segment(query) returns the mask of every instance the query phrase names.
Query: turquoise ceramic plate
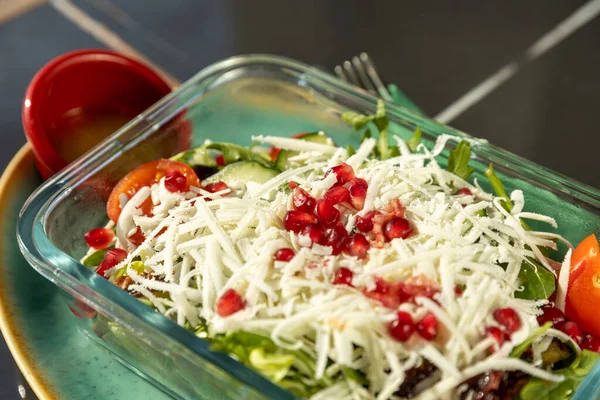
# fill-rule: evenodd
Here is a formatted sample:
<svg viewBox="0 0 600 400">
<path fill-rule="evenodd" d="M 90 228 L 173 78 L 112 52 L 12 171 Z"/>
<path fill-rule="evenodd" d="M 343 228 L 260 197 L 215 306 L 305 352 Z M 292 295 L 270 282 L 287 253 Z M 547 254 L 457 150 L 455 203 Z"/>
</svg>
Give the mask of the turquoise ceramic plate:
<svg viewBox="0 0 600 400">
<path fill-rule="evenodd" d="M 59 294 L 60 289 L 34 271 L 20 254 L 15 235 L 16 219 L 21 206 L 29 195 L 41 182 L 34 165 L 33 155 L 27 144 L 17 154 L 6 169 L 0 180 L 0 291 L 0 328 L 20 369 L 37 396 L 42 400 L 53 399 L 83 400 L 102 399 L 168 399 L 166 395 L 139 377 L 122 365 L 105 350 L 96 345 L 78 330 L 75 318 L 68 310 Z"/>
</svg>

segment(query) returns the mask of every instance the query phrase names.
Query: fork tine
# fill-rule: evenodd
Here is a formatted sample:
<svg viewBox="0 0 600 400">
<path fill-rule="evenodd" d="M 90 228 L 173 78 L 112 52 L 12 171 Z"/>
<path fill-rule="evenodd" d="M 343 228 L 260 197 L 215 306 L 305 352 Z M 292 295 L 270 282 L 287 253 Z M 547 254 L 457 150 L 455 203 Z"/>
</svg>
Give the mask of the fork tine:
<svg viewBox="0 0 600 400">
<path fill-rule="evenodd" d="M 334 69 L 334 71 L 337 77 L 345 82 L 348 82 L 348 80 L 345 75 L 341 66 L 340 65 L 336 65 Z"/>
<path fill-rule="evenodd" d="M 359 58 L 355 56 L 352 59 L 352 63 L 359 77 L 367 91 L 373 94 L 377 95 L 377 92 L 371 81 L 367 75 L 363 66 Z"/>
<path fill-rule="evenodd" d="M 360 87 L 361 85 L 352 67 L 352 65 L 349 61 L 345 61 L 343 64 L 344 70 L 349 79 L 350 83 Z"/>
<path fill-rule="evenodd" d="M 360 59 L 366 68 L 366 72 L 376 86 L 377 90 L 382 98 L 391 102 L 393 99 L 390 93 L 381 80 L 378 74 L 374 64 L 366 52 L 360 53 Z"/>
</svg>

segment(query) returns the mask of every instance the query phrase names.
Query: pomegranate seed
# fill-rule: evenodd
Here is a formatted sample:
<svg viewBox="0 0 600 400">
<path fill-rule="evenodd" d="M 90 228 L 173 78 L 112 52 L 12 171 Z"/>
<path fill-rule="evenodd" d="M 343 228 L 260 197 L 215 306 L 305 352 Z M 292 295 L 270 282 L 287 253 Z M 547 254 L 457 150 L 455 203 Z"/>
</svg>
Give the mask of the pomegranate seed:
<svg viewBox="0 0 600 400">
<path fill-rule="evenodd" d="M 315 208 L 316 200 L 308 193 L 303 189 L 298 187 L 293 190 L 292 198 L 294 207 L 296 210 L 308 213 L 313 213 Z"/>
<path fill-rule="evenodd" d="M 84 239 L 87 245 L 95 249 L 102 249 L 107 247 L 112 241 L 114 237 L 114 233 L 111 229 L 103 228 L 95 228 L 85 233 Z"/>
<path fill-rule="evenodd" d="M 493 314 L 495 320 L 505 328 L 505 332 L 510 335 L 518 330 L 521 326 L 521 322 L 520 318 L 518 314 L 514 309 L 510 308 L 503 308 L 499 309 L 496 309 Z"/>
<path fill-rule="evenodd" d="M 145 240 L 146 239 L 140 227 L 138 226 L 135 232 L 131 235 L 127 237 L 128 241 L 132 244 L 136 246 L 140 246 Z"/>
<path fill-rule="evenodd" d="M 403 302 L 402 283 L 390 283 L 376 276 L 375 280 L 376 288 L 370 291 L 363 291 L 363 294 L 368 297 L 378 301 L 384 306 L 393 309 L 395 309 Z"/>
<path fill-rule="evenodd" d="M 462 195 L 472 195 L 472 193 L 470 189 L 465 187 L 458 190 L 457 194 Z"/>
<path fill-rule="evenodd" d="M 288 182 L 288 186 L 290 190 L 291 188 L 292 190 L 298 187 L 298 184 L 296 182 L 292 181 Z"/>
<path fill-rule="evenodd" d="M 415 297 L 426 297 L 432 299 L 435 294 L 438 293 L 438 289 L 430 284 L 419 284 L 405 283 L 401 282 L 397 284 L 399 288 L 399 294 L 402 302 L 414 302 Z"/>
<path fill-rule="evenodd" d="M 231 191 L 230 187 L 224 182 L 220 181 L 217 182 L 208 184 L 204 188 L 205 190 L 211 193 L 215 193 L 225 191 L 230 191 L 227 193 L 222 194 L 222 196 L 227 196 Z"/>
<path fill-rule="evenodd" d="M 295 255 L 295 253 L 293 249 L 289 248 L 281 248 L 276 251 L 273 257 L 275 261 L 282 261 L 287 262 L 291 260 Z"/>
<path fill-rule="evenodd" d="M 350 239 L 345 252 L 351 256 L 354 256 L 360 259 L 364 258 L 367 254 L 370 247 L 370 243 L 363 234 L 359 233 L 355 233 Z"/>
<path fill-rule="evenodd" d="M 124 249 L 113 248 L 108 250 L 107 250 L 100 265 L 96 268 L 95 272 L 100 275 L 104 277 L 107 270 L 115 266 L 121 262 L 127 257 L 127 253 Z"/>
<path fill-rule="evenodd" d="M 339 221 L 340 217 L 340 212 L 334 207 L 333 202 L 323 199 L 317 201 L 316 205 L 315 214 L 318 220 L 324 227 L 328 228 L 333 226 Z"/>
<path fill-rule="evenodd" d="M 409 221 L 404 218 L 400 217 L 395 217 L 388 221 L 385 225 L 384 230 L 384 234 L 388 242 L 389 241 L 398 238 L 406 239 L 412 232 L 412 227 Z"/>
<path fill-rule="evenodd" d="M 331 173 L 336 173 L 337 179 L 336 186 L 342 185 L 348 182 L 354 178 L 354 171 L 352 167 L 345 163 L 336 166 L 331 168 L 325 173 L 325 178 Z"/>
<path fill-rule="evenodd" d="M 583 340 L 582 348 L 588 350 L 595 352 L 600 353 L 600 338 L 595 337 L 590 335 L 587 335 L 584 341 Z"/>
<path fill-rule="evenodd" d="M 349 189 L 351 201 L 352 206 L 357 210 L 362 210 L 364 206 L 365 201 L 367 192 L 367 188 L 358 184 L 350 186 L 350 191 Z"/>
<path fill-rule="evenodd" d="M 499 349 L 499 347 L 504 343 L 506 339 L 506 335 L 505 334 L 502 330 L 497 327 L 492 327 L 487 328 L 485 333 L 487 337 L 493 338 L 497 343 Z M 489 353 L 493 353 L 497 350 L 496 345 L 491 345 L 488 349 Z"/>
<path fill-rule="evenodd" d="M 324 198 L 327 201 L 332 204 L 345 203 L 350 203 L 350 193 L 348 189 L 342 186 L 338 186 L 330 189 L 325 193 Z"/>
<path fill-rule="evenodd" d="M 373 230 L 373 217 L 378 214 L 380 213 L 376 211 L 371 211 L 369 212 L 363 216 L 358 216 L 355 223 L 357 229 L 363 232 L 369 232 Z"/>
<path fill-rule="evenodd" d="M 412 319 L 411 315 L 403 311 L 399 311 L 397 314 L 397 318 L 390 324 L 389 328 L 389 332 L 392 337 L 397 341 L 404 342 L 408 340 L 415 330 L 415 325 Z"/>
<path fill-rule="evenodd" d="M 284 218 L 284 226 L 286 230 L 291 231 L 298 233 L 302 231 L 306 226 L 312 223 L 316 223 L 316 218 L 311 214 L 305 212 L 297 211 L 292 210 L 287 212 Z"/>
<path fill-rule="evenodd" d="M 187 181 L 185 176 L 180 172 L 176 170 L 171 170 L 165 175 L 164 184 L 167 189 L 171 192 L 180 192 L 185 190 Z"/>
<path fill-rule="evenodd" d="M 463 287 L 459 285 L 456 285 L 454 289 L 454 292 L 457 297 L 461 297 L 463 295 L 464 291 Z"/>
<path fill-rule="evenodd" d="M 434 314 L 430 313 L 417 323 L 416 330 L 422 338 L 429 341 L 434 340 L 438 333 L 438 321 Z"/>
<path fill-rule="evenodd" d="M 217 156 L 216 155 L 215 161 L 218 166 L 224 166 L 225 164 L 224 156 L 222 154 Z"/>
<path fill-rule="evenodd" d="M 330 230 L 325 238 L 324 245 L 332 247 L 332 254 L 337 255 L 341 253 L 346 247 L 348 240 L 348 233 L 345 228 L 342 224 L 338 223 L 335 227 Z"/>
<path fill-rule="evenodd" d="M 579 328 L 577 324 L 571 321 L 566 321 L 555 328 L 561 331 L 568 335 L 572 339 L 580 346 L 582 345 L 584 339 L 584 335 L 580 328 Z"/>
<path fill-rule="evenodd" d="M 368 184 L 366 180 L 362 178 L 357 178 L 359 177 L 352 179 L 350 182 L 350 186 L 361 186 L 365 188 L 366 189 L 368 188 Z"/>
<path fill-rule="evenodd" d="M 217 313 L 222 317 L 226 317 L 235 313 L 245 308 L 245 302 L 237 292 L 233 289 L 229 289 L 219 298 L 216 305 Z"/>
<path fill-rule="evenodd" d="M 566 318 L 563 312 L 559 308 L 548 306 L 544 306 L 546 307 L 542 307 L 543 314 L 538 316 L 537 319 L 538 322 L 541 326 L 547 322 L 552 322 L 553 326 L 556 326 L 566 321 Z"/>
<path fill-rule="evenodd" d="M 322 244 L 325 234 L 324 230 L 321 225 L 315 223 L 311 223 L 302 230 L 301 234 L 307 236 L 311 239 L 312 243 Z"/>
<path fill-rule="evenodd" d="M 347 268 L 343 267 L 340 267 L 336 272 L 334 276 L 333 284 L 340 285 L 345 285 L 352 286 L 353 272 Z"/>
</svg>

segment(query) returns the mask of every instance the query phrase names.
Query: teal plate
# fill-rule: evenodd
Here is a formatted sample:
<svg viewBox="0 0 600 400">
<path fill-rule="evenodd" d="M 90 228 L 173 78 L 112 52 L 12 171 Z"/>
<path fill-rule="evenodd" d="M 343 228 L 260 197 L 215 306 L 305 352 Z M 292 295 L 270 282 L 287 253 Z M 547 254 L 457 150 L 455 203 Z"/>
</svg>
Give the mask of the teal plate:
<svg viewBox="0 0 600 400">
<path fill-rule="evenodd" d="M 2 234 L 0 242 L 0 327 L 13 356 L 27 381 L 37 396 L 42 400 L 59 399 L 77 400 L 108 399 L 143 399 L 160 400 L 171 398 L 141 378 L 121 364 L 107 351 L 98 346 L 79 330 L 75 318 L 66 307 L 59 288 L 33 270 L 23 257 L 17 245 L 15 230 L 18 213 L 25 200 L 41 182 L 34 164 L 33 154 L 29 146 L 25 145 L 12 160 L 0 179 L 0 230 Z"/>
</svg>

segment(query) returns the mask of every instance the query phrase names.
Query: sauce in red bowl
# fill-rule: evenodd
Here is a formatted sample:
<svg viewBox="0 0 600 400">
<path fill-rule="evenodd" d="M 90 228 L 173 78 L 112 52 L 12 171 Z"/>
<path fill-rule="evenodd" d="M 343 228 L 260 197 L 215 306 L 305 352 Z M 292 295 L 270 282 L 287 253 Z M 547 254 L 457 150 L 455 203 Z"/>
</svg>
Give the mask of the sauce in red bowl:
<svg viewBox="0 0 600 400">
<path fill-rule="evenodd" d="M 25 133 L 33 148 L 38 168 L 44 178 L 50 177 L 140 113 L 170 92 L 171 88 L 157 73 L 147 66 L 129 57 L 110 51 L 93 49 L 70 52 L 54 59 L 44 66 L 33 78 L 26 92 L 22 112 L 22 117 Z"/>
</svg>

